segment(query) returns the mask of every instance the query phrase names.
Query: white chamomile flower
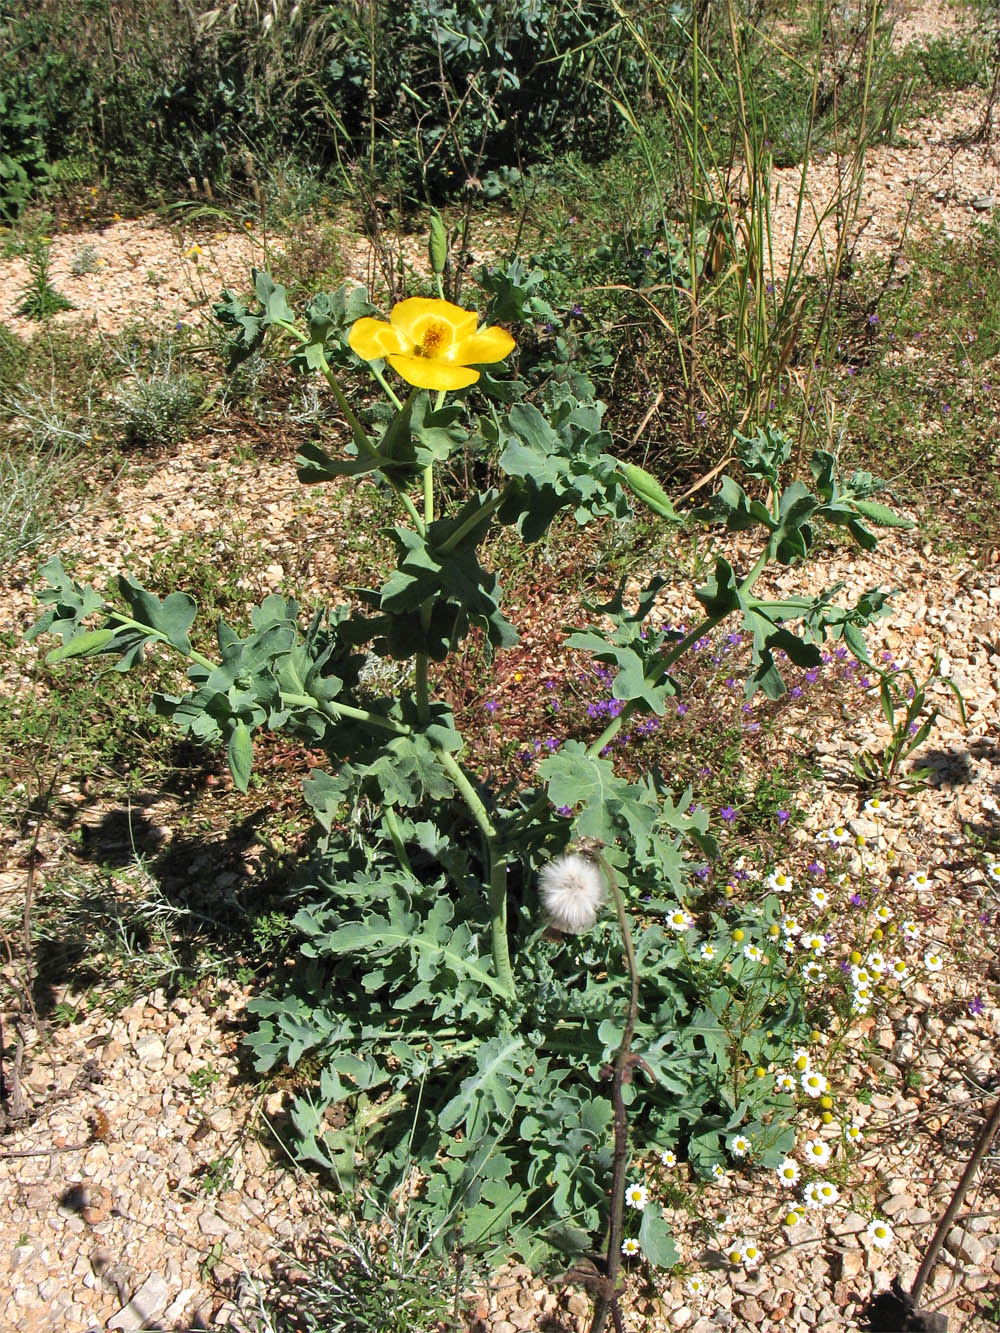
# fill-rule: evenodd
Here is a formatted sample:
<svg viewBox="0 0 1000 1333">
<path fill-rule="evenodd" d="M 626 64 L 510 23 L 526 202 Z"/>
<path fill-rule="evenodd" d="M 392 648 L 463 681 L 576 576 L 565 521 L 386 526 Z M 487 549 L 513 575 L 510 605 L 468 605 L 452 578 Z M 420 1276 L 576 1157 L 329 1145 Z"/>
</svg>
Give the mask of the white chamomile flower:
<svg viewBox="0 0 1000 1333">
<path fill-rule="evenodd" d="M 788 1211 L 783 1220 L 783 1225 L 790 1228 L 799 1224 L 803 1218 L 803 1214 L 793 1207 Z"/>
<path fill-rule="evenodd" d="M 796 918 L 790 915 L 786 915 L 782 918 L 781 925 L 781 929 L 786 936 L 793 937 L 801 934 L 801 926 Z"/>
<path fill-rule="evenodd" d="M 888 968 L 889 975 L 901 982 L 908 975 L 908 966 L 904 960 L 900 959 L 895 959 L 890 961 Z"/>
<path fill-rule="evenodd" d="M 850 971 L 850 976 L 855 987 L 869 989 L 873 979 L 873 975 L 865 966 L 859 965 L 852 965 Z"/>
<path fill-rule="evenodd" d="M 910 875 L 907 882 L 909 887 L 917 891 L 922 891 L 928 889 L 931 885 L 931 881 L 929 876 L 926 871 L 919 869 Z"/>
<path fill-rule="evenodd" d="M 886 963 L 885 956 L 879 951 L 870 951 L 865 960 L 866 967 L 877 977 L 881 975 L 886 969 Z"/>
<path fill-rule="evenodd" d="M 621 1251 L 624 1256 L 628 1258 L 634 1257 L 641 1253 L 641 1248 L 639 1242 L 636 1238 L 630 1237 L 623 1240 L 621 1246 Z"/>
<path fill-rule="evenodd" d="M 888 923 L 891 919 L 891 910 L 884 904 L 879 904 L 874 911 L 874 915 L 879 922 L 883 923 Z"/>
<path fill-rule="evenodd" d="M 797 1163 L 791 1158 L 785 1158 L 776 1169 L 779 1181 L 784 1187 L 792 1187 L 797 1183 L 800 1173 L 800 1169 Z"/>
<path fill-rule="evenodd" d="M 762 950 L 756 945 L 752 943 L 748 943 L 744 947 L 743 951 L 744 957 L 751 961 L 756 962 L 766 961 L 766 958 Z"/>
<path fill-rule="evenodd" d="M 647 1187 L 640 1183 L 633 1183 L 627 1187 L 625 1194 L 625 1202 L 631 1207 L 639 1211 L 645 1207 L 649 1200 L 649 1196 Z"/>
<path fill-rule="evenodd" d="M 810 894 L 810 900 L 818 908 L 823 909 L 829 906 L 830 902 L 830 897 L 827 891 L 824 887 L 817 885 L 812 890 Z"/>
<path fill-rule="evenodd" d="M 925 954 L 923 959 L 925 968 L 928 972 L 935 973 L 941 971 L 944 965 L 943 960 L 940 954 L 933 950 L 928 950 Z"/>
<path fill-rule="evenodd" d="M 700 957 L 705 961 L 711 961 L 715 959 L 717 950 L 710 942 L 704 942 L 700 948 Z"/>
<path fill-rule="evenodd" d="M 919 927 L 911 920 L 906 920 L 901 925 L 900 929 L 904 938 L 908 940 L 914 940 L 918 938 L 920 933 Z"/>
<path fill-rule="evenodd" d="M 785 893 L 790 891 L 793 886 L 793 879 L 783 871 L 777 868 L 770 875 L 767 880 L 767 884 L 770 889 L 775 892 Z"/>
<path fill-rule="evenodd" d="M 688 1294 L 694 1296 L 702 1295 L 706 1289 L 706 1283 L 704 1278 L 698 1274 L 693 1274 L 686 1281 L 685 1288 Z"/>
<path fill-rule="evenodd" d="M 807 1207 L 818 1209 L 836 1203 L 839 1198 L 839 1192 L 837 1188 L 831 1181 L 817 1180 L 809 1183 L 805 1188 L 803 1197 Z"/>
<path fill-rule="evenodd" d="M 828 1087 L 827 1078 L 817 1071 L 809 1070 L 802 1075 L 800 1082 L 802 1088 L 810 1098 L 818 1098 L 826 1092 Z"/>
<path fill-rule="evenodd" d="M 809 933 L 803 933 L 799 938 L 800 947 L 816 954 L 821 954 L 825 952 L 827 945 L 824 935 L 814 932 Z"/>
<path fill-rule="evenodd" d="M 826 831 L 825 840 L 835 846 L 841 846 L 847 843 L 850 839 L 850 834 L 846 827 L 841 825 L 837 825 Z"/>
<path fill-rule="evenodd" d="M 866 1013 L 870 1007 L 872 1002 L 872 992 L 866 988 L 860 988 L 853 993 L 851 1003 L 851 1008 L 852 1012 L 860 1014 Z"/>
<path fill-rule="evenodd" d="M 538 886 L 541 900 L 551 926 L 565 934 L 579 934 L 593 927 L 605 897 L 606 887 L 604 875 L 596 862 L 587 857 L 575 853 L 558 857 L 546 864 L 539 873 Z"/>
<path fill-rule="evenodd" d="M 824 1141 L 817 1138 L 806 1142 L 803 1146 L 802 1151 L 805 1159 L 811 1166 L 824 1166 L 829 1162 L 831 1154 L 830 1146 Z"/>
<path fill-rule="evenodd" d="M 745 1267 L 755 1267 L 760 1262 L 761 1254 L 758 1246 L 755 1241 L 744 1240 L 740 1246 L 742 1262 Z"/>
<path fill-rule="evenodd" d="M 868 1226 L 866 1230 L 866 1235 L 870 1243 L 875 1247 L 883 1250 L 887 1249 L 892 1245 L 894 1237 L 891 1225 L 887 1222 L 875 1218 Z"/>
<path fill-rule="evenodd" d="M 856 1122 L 852 1122 L 845 1125 L 843 1131 L 844 1137 L 847 1142 L 853 1145 L 859 1145 L 863 1140 L 863 1129 L 861 1125 Z"/>
<path fill-rule="evenodd" d="M 711 1169 L 711 1176 L 717 1181 L 724 1180 L 726 1175 L 725 1168 L 719 1163 L 715 1163 Z"/>
<path fill-rule="evenodd" d="M 667 915 L 666 922 L 669 928 L 679 934 L 685 932 L 693 927 L 694 923 L 693 917 L 684 909 L 678 907 Z"/>
<path fill-rule="evenodd" d="M 749 1139 L 744 1135 L 740 1134 L 736 1134 L 729 1139 L 727 1145 L 729 1152 L 735 1157 L 740 1158 L 744 1157 L 750 1152 L 752 1145 Z"/>
<path fill-rule="evenodd" d="M 986 867 L 986 874 L 995 882 L 1000 883 L 1000 861 L 988 863 Z"/>
<path fill-rule="evenodd" d="M 794 1093 L 797 1087 L 797 1083 L 794 1075 L 786 1071 L 783 1071 L 776 1074 L 775 1079 L 775 1087 L 778 1091 L 786 1093 Z"/>
<path fill-rule="evenodd" d="M 811 958 L 804 963 L 802 970 L 803 977 L 808 983 L 815 984 L 823 980 L 825 974 L 822 966 L 815 958 Z"/>
<path fill-rule="evenodd" d="M 863 809 L 864 813 L 868 814 L 876 819 L 885 814 L 886 810 L 885 804 L 878 797 L 873 797 L 865 803 Z"/>
<path fill-rule="evenodd" d="M 807 1072 L 811 1067 L 811 1062 L 809 1053 L 806 1048 L 798 1048 L 793 1053 L 793 1067 L 799 1074 Z"/>
<path fill-rule="evenodd" d="M 660 1160 L 663 1165 L 669 1168 L 674 1168 L 677 1164 L 677 1158 L 675 1153 L 671 1149 L 666 1149 L 660 1153 Z"/>
</svg>

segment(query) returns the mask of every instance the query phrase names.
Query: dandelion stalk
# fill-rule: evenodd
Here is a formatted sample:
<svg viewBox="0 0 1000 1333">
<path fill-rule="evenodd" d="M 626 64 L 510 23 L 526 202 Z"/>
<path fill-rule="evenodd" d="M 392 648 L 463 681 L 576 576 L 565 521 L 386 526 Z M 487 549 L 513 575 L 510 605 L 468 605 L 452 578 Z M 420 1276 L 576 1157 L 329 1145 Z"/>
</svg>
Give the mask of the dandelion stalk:
<svg viewBox="0 0 1000 1333">
<path fill-rule="evenodd" d="M 638 973 L 630 925 L 616 875 L 595 840 L 586 839 L 576 844 L 575 850 L 595 861 L 605 876 L 615 906 L 630 983 L 630 992 L 623 1037 L 609 1071 L 611 1076 L 611 1099 L 614 1123 L 614 1149 L 605 1280 L 595 1299 L 595 1309 L 589 1333 L 603 1333 L 610 1312 L 617 1328 L 622 1325 L 618 1303 L 617 1282 L 620 1269 L 626 1173 L 628 1160 L 628 1122 L 622 1091 L 624 1083 L 631 1079 L 633 1060 L 631 1048 L 637 1018 L 639 991 Z"/>
</svg>

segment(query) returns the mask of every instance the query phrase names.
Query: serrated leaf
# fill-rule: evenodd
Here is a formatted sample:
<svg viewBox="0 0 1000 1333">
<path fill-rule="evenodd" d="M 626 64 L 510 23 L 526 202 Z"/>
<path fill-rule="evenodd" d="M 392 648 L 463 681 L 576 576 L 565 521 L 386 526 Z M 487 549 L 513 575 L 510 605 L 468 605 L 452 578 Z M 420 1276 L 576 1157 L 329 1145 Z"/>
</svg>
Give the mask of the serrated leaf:
<svg viewBox="0 0 1000 1333">
<path fill-rule="evenodd" d="M 461 1083 L 460 1091 L 442 1108 L 437 1121 L 444 1132 L 450 1132 L 463 1122 L 466 1135 L 474 1141 L 488 1131 L 495 1116 L 505 1121 L 511 1117 L 523 1082 L 525 1061 L 519 1058 L 525 1051 L 524 1039 L 517 1033 L 509 1033 L 484 1041 L 476 1052 L 476 1071 Z"/>
</svg>

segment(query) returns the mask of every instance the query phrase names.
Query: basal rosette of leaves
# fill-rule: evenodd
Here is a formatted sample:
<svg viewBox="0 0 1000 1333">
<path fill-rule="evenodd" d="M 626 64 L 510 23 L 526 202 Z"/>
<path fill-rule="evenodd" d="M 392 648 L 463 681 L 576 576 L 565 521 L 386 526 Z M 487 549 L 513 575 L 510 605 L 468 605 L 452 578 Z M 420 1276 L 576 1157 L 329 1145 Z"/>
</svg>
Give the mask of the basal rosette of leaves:
<svg viewBox="0 0 1000 1333">
<path fill-rule="evenodd" d="M 225 294 L 215 310 L 230 338 L 230 367 L 274 337 L 284 342 L 294 372 L 320 374 L 351 437 L 339 453 L 303 445 L 297 471 L 303 483 L 380 481 L 398 502 L 399 521 L 386 531 L 396 565 L 383 584 L 303 621 L 294 598 L 267 596 L 243 630 L 219 621 L 213 658 L 192 648 L 195 602 L 181 591 L 161 599 L 122 575 L 114 601 L 73 581 L 57 559 L 45 564 L 44 613 L 28 634 L 60 637 L 46 661 L 101 656 L 122 672 L 140 665 L 149 646 L 170 647 L 188 660 L 188 689 L 152 701 L 185 734 L 225 746 L 236 786 L 248 790 L 257 733 L 281 729 L 327 757 L 304 786 L 321 838 L 295 887 L 300 950 L 291 976 L 251 1004 L 260 1024 L 249 1040 L 259 1073 L 310 1068 L 316 1075 L 292 1111 L 300 1155 L 329 1169 L 346 1192 L 362 1181 L 385 1203 L 399 1189 L 428 1222 L 439 1246 L 519 1253 L 534 1263 L 588 1249 L 607 1221 L 612 1138 L 605 1069 L 623 1047 L 629 986 L 620 928 L 609 912 L 587 934 L 566 939 L 544 929 L 535 886 L 538 868 L 578 836 L 598 841 L 629 905 L 639 981 L 633 1076 L 625 1084 L 633 1155 L 665 1142 L 683 1145 L 697 1172 L 708 1175 L 735 1128 L 754 1140 L 756 1162 L 775 1164 L 788 1149 L 790 1099 L 777 1094 L 767 1066 L 783 1064 L 804 1030 L 798 989 L 779 960 L 752 960 L 731 943 L 735 925 L 760 946 L 781 908 L 770 898 L 744 922 L 702 909 L 692 869 L 716 850 L 705 819 L 656 772 L 628 781 L 602 753 L 629 718 L 662 713 L 675 688 L 670 669 L 704 635 L 732 616 L 753 636 L 747 693 L 782 694 L 782 653 L 798 666 L 819 661 L 819 645 L 831 636 L 868 661 L 862 629 L 885 608 L 885 593 L 872 589 L 854 607 L 837 604 L 835 592 L 771 602 L 753 591 L 764 568 L 808 557 L 820 522 L 839 524 L 865 549 L 876 540 L 867 524 L 902 523 L 872 497 L 872 477 L 838 478 L 830 455 L 815 455 L 812 484 L 781 482 L 791 448 L 777 431 L 737 441 L 750 491 L 728 475 L 701 516 L 705 523 L 757 534 L 757 553 L 743 570 L 716 554 L 712 576 L 697 593 L 705 618 L 683 639 L 658 629 L 652 613 L 665 581 L 654 577 L 631 606 L 621 595 L 589 609 L 598 619 L 568 640 L 611 668 L 621 711 L 590 745 L 570 741 L 543 761 L 529 790 L 498 790 L 464 763 L 465 744 L 447 704 L 435 694 L 432 664 L 459 653 L 473 628 L 495 652 L 517 642 L 483 544 L 497 523 L 535 542 L 565 510 L 580 524 L 607 516 L 625 522 L 633 506 L 681 522 L 652 476 L 615 460 L 603 406 L 580 375 L 528 398 L 520 381 L 491 374 L 513 339 L 444 301 L 431 300 L 385 326 L 359 289 L 317 295 L 299 316 L 267 273 L 255 273 L 253 302 Z M 502 484 L 446 502 L 434 479 L 456 451 L 470 446 L 492 452 Z M 437 360 L 446 343 L 423 335 L 437 318 L 449 324 L 456 365 L 477 377 L 447 399 L 409 381 L 412 360 Z M 639 1237 L 651 1263 L 674 1262 L 668 1228 L 657 1209 L 647 1209 Z M 372 656 L 411 662 L 411 677 L 398 693 L 378 693 L 365 669 Z M 362 374 L 380 384 L 389 411 L 355 410 L 348 392 Z M 403 356 L 404 400 L 387 377 L 381 354 Z M 380 341 L 382 328 L 403 328 L 410 350 Z M 680 934 L 667 923 L 680 904 L 693 915 Z M 438 278 L 446 263 L 439 244 L 430 253 Z"/>
</svg>

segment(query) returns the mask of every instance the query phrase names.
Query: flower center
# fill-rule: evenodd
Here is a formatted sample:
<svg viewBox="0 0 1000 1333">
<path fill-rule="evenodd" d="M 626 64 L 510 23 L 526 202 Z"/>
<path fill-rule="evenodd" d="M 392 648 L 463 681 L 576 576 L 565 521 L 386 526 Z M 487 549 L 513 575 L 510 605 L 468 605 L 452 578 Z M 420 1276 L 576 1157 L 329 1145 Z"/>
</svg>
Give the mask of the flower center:
<svg viewBox="0 0 1000 1333">
<path fill-rule="evenodd" d="M 420 342 L 415 351 L 415 355 L 433 359 L 439 356 L 443 346 L 447 341 L 447 330 L 441 323 L 431 323 L 424 332 Z"/>
</svg>

